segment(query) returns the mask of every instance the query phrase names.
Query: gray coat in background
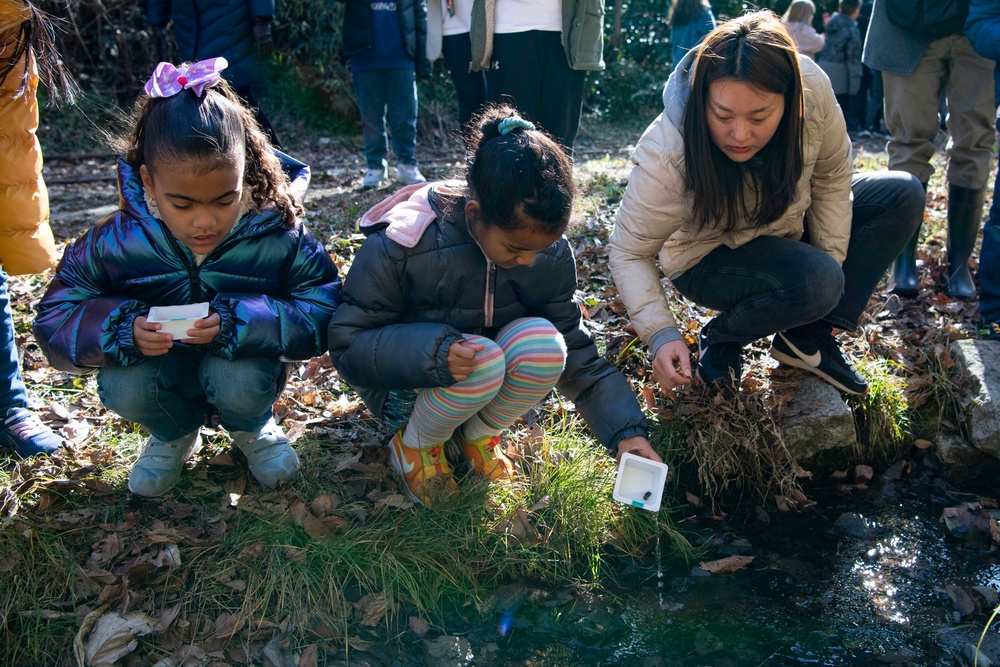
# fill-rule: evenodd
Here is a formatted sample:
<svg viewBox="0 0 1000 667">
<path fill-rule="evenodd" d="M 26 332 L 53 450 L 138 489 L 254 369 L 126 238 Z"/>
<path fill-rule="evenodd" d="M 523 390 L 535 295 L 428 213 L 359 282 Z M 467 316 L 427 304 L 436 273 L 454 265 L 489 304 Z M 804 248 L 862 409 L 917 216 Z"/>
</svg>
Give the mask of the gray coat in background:
<svg viewBox="0 0 1000 667">
<path fill-rule="evenodd" d="M 932 39 L 928 37 L 923 37 L 898 27 L 889 20 L 884 0 L 875 0 L 863 50 L 862 61 L 864 65 L 876 70 L 904 75 L 912 74 Z"/>
</svg>

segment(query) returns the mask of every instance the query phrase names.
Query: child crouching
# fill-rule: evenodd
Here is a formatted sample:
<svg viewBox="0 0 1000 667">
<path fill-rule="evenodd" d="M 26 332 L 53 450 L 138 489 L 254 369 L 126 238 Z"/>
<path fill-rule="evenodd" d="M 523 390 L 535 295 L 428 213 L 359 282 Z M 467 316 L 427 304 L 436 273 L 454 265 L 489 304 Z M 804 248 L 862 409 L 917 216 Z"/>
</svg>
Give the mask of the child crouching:
<svg viewBox="0 0 1000 667">
<path fill-rule="evenodd" d="M 286 362 L 318 356 L 325 350 L 327 324 L 340 299 L 338 272 L 329 255 L 298 220 L 303 211 L 293 192 L 301 198 L 309 179 L 308 167 L 275 152 L 247 109 L 219 74 L 227 61 L 217 58 L 177 68 L 162 62 L 148 83 L 118 165 L 120 210 L 99 222 L 67 248 L 52 282 L 37 308 L 34 333 L 52 366 L 71 373 L 97 372 L 99 398 L 107 408 L 145 427 L 151 435 L 129 478 L 129 490 L 140 496 L 160 496 L 179 479 L 185 458 L 198 446 L 207 411 L 213 411 L 247 458 L 251 474 L 268 487 L 293 478 L 300 461 L 272 415 L 272 404 L 285 385 Z M 147 319 L 150 307 L 189 304 L 209 301 L 211 311 L 178 340 Z"/>
</svg>

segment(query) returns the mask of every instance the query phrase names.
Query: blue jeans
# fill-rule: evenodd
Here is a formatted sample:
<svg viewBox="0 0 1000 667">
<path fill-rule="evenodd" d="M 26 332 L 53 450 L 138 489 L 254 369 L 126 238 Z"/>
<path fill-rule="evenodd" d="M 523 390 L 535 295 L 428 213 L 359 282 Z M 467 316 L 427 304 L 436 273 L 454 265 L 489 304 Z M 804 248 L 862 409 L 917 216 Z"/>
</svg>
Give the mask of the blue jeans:
<svg viewBox="0 0 1000 667">
<path fill-rule="evenodd" d="M 803 240 L 771 236 L 758 237 L 737 248 L 722 246 L 713 250 L 696 265 L 672 282 L 684 296 L 700 305 L 720 312 L 709 333 L 709 344 L 734 342 L 746 344 L 776 332 L 806 326 L 830 326 L 853 331 L 878 282 L 922 220 L 925 194 L 916 178 L 904 172 L 891 171 L 855 175 L 852 180 L 853 212 L 850 240 L 842 267 L 825 252 L 808 243 L 808 222 Z"/>
<path fill-rule="evenodd" d="M 0 268 L 0 306 L 2 310 L 0 326 L 0 341 L 4 346 L 4 351 L 0 353 L 0 401 L 0 420 L 4 417 L 9 409 L 16 407 L 28 407 L 27 392 L 21 375 L 18 350 L 16 345 L 14 325 L 8 287 L 8 275 Z"/>
<path fill-rule="evenodd" d="M 361 116 L 365 157 L 369 169 L 381 169 L 385 167 L 388 144 L 386 132 L 386 116 L 388 111 L 389 129 L 393 151 L 399 164 L 416 165 L 415 151 L 416 143 L 417 91 L 414 70 L 410 67 L 389 69 L 376 69 L 353 72 L 353 80 Z"/>
<path fill-rule="evenodd" d="M 106 407 L 127 419 L 141 425 L 154 436 L 165 441 L 173 440 L 198 429 L 212 410 L 219 412 L 220 424 L 229 431 L 256 431 L 272 417 L 272 404 L 283 388 L 287 375 L 287 365 L 273 358 L 253 358 L 230 361 L 192 349 L 176 348 L 166 355 L 151 357 L 137 365 L 106 367 L 100 369 L 97 376 L 99 397 Z"/>
<path fill-rule="evenodd" d="M 988 322 L 1000 321 L 1000 173 L 995 183 L 992 203 L 987 220 L 984 227 L 979 263 L 980 298 L 979 311 L 982 318 Z M 1000 132 L 1000 119 L 996 125 Z"/>
</svg>

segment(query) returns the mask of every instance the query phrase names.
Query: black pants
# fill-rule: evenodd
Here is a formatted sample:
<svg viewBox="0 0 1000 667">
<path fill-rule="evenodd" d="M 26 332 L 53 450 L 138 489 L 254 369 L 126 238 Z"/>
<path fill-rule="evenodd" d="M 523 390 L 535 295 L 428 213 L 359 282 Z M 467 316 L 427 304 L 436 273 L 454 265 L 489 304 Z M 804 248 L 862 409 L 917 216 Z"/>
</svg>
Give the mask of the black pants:
<svg viewBox="0 0 1000 667">
<path fill-rule="evenodd" d="M 746 344 L 776 332 L 821 322 L 833 327 L 853 331 L 875 288 L 890 264 L 919 225 L 923 215 L 925 196 L 919 181 L 906 172 L 886 171 L 853 175 L 852 181 L 853 209 L 849 243 L 844 263 L 840 265 L 826 253 L 808 242 L 808 235 L 801 240 L 775 236 L 759 236 L 738 247 L 719 246 L 671 282 L 685 297 L 700 305 L 720 312 L 711 331 L 711 344 L 732 342 Z"/>
<path fill-rule="evenodd" d="M 538 125 L 568 148 L 572 149 L 579 127 L 587 71 L 570 69 L 559 31 L 527 31 L 526 32 L 494 34 L 493 64 L 486 74 L 487 94 L 490 101 L 505 101 L 514 104 L 525 117 Z"/>
<path fill-rule="evenodd" d="M 463 128 L 484 103 L 486 99 L 485 77 L 482 71 L 470 71 L 472 57 L 471 50 L 471 43 L 469 33 L 443 36 L 442 54 L 451 76 L 455 88 L 459 106 L 459 121 Z"/>
</svg>

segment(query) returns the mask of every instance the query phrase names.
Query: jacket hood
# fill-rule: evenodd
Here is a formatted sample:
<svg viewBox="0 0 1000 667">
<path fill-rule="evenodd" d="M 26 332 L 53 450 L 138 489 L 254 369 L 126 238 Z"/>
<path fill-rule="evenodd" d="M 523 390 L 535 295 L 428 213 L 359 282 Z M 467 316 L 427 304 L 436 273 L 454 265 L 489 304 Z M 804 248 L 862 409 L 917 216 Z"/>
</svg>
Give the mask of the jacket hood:
<svg viewBox="0 0 1000 667">
<path fill-rule="evenodd" d="M 692 71 L 696 56 L 696 49 L 691 49 L 677 64 L 668 79 L 663 91 L 664 116 L 679 132 L 683 132 L 684 114 L 690 96 Z"/>
<path fill-rule="evenodd" d="M 458 194 L 459 181 L 415 184 L 404 187 L 366 212 L 359 222 L 359 229 L 366 235 L 384 229 L 387 237 L 407 248 L 414 248 L 427 229 L 437 218 L 437 212 L 429 201 L 430 189 L 434 188 L 447 194 Z"/>
</svg>

